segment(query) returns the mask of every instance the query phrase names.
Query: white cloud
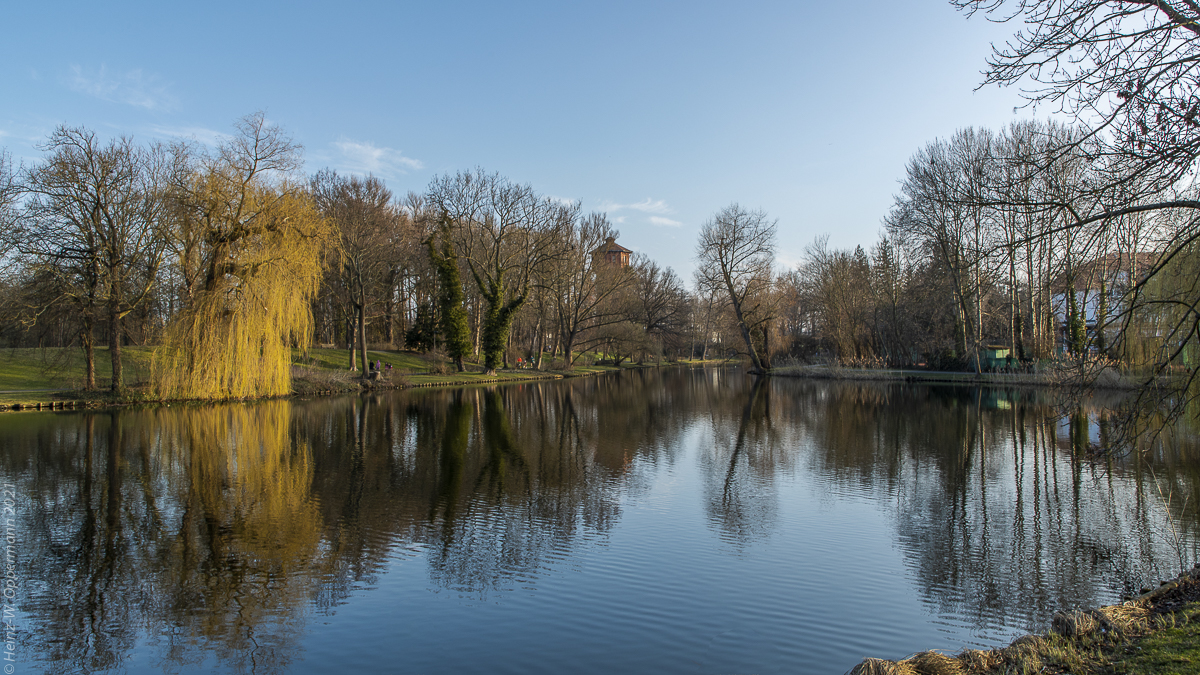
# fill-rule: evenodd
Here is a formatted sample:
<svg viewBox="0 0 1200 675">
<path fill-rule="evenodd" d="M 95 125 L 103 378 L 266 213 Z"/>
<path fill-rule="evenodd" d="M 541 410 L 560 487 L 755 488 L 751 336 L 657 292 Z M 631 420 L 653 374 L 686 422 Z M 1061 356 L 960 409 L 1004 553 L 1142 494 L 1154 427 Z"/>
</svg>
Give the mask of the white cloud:
<svg viewBox="0 0 1200 675">
<path fill-rule="evenodd" d="M 122 74 L 114 74 L 109 72 L 106 66 L 102 65 L 97 69 L 85 69 L 79 66 L 71 66 L 72 73 L 67 83 L 71 89 L 106 101 L 126 104 L 151 110 L 170 110 L 176 107 L 177 101 L 157 76 L 144 74 L 141 69 L 135 69 Z"/>
<path fill-rule="evenodd" d="M 214 147 L 231 138 L 229 134 L 201 127 L 174 127 L 155 125 L 150 128 L 155 135 L 171 138 L 188 138 L 199 142 L 210 147 Z"/>
<path fill-rule="evenodd" d="M 673 209 L 668 206 L 664 200 L 653 200 L 649 197 L 644 200 L 630 204 L 623 204 L 608 202 L 603 204 L 604 211 L 613 212 L 628 209 L 648 213 L 665 214 L 672 213 Z"/>
<path fill-rule="evenodd" d="M 383 176 L 399 173 L 403 174 L 411 170 L 418 170 L 424 168 L 422 161 L 404 156 L 400 150 L 378 147 L 372 142 L 360 142 L 344 138 L 332 144 L 341 152 L 339 168 L 355 173 L 366 173 Z"/>
<path fill-rule="evenodd" d="M 793 256 L 789 250 L 781 250 L 776 252 L 775 261 L 776 267 L 781 268 L 786 271 L 797 269 L 805 260 L 803 256 Z"/>
<path fill-rule="evenodd" d="M 649 219 L 652 224 L 662 226 L 675 227 L 679 227 L 683 224 L 679 221 L 657 216 L 651 216 Z"/>
</svg>

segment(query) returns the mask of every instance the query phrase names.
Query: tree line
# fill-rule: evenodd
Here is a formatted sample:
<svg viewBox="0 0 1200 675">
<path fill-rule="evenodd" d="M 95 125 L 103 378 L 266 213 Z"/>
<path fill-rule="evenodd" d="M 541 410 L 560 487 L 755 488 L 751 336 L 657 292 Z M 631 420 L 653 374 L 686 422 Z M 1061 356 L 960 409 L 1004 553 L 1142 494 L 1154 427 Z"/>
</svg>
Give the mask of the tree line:
<svg viewBox="0 0 1200 675">
<path fill-rule="evenodd" d="M 912 157 L 879 241 L 869 249 L 835 250 L 819 236 L 796 269 L 780 271 L 774 263 L 776 220 L 733 203 L 701 226 L 692 287 L 641 253 L 614 263 L 603 253 L 619 235 L 605 215 L 540 195 L 530 186 L 478 169 L 435 177 L 424 192 L 398 197 L 377 177 L 344 176 L 328 168 L 302 176 L 300 148 L 256 114 L 239 121 L 235 135 L 213 151 L 186 143 L 139 145 L 124 136 L 104 144 L 90 130 L 62 127 L 45 141 L 45 159 L 29 167 L 0 166 L 5 225 L 2 329 L 10 346 L 80 346 L 86 354 L 85 389 L 96 389 L 95 346 L 111 350 L 111 389 L 123 390 L 121 345 L 157 345 L 153 379 L 166 397 L 248 396 L 288 390 L 291 349 L 313 343 L 346 348 L 348 369 L 366 370 L 368 346 L 437 351 L 463 370 L 474 360 L 488 371 L 517 365 L 569 367 L 597 352 L 612 361 L 741 355 L 759 373 L 781 356 L 811 361 L 981 370 L 980 350 L 991 343 L 1009 346 L 1015 364 L 1067 354 L 1102 353 L 1132 363 L 1160 363 L 1181 357 L 1186 328 L 1164 307 L 1186 278 L 1188 256 L 1164 256 L 1188 225 L 1172 210 L 1132 210 L 1078 224 L 1083 215 L 1163 195 L 1138 183 L 1105 183 L 1111 160 L 1085 130 L 1049 122 L 1018 122 L 998 132 L 972 127 L 928 144 Z"/>
<path fill-rule="evenodd" d="M 911 157 L 880 241 L 869 251 L 831 251 L 822 239 L 814 243 L 793 281 L 804 307 L 799 318 L 837 358 L 903 364 L 919 361 L 974 370 L 981 369 L 980 348 L 994 343 L 1010 347 L 1018 362 L 1064 355 L 1080 363 L 1095 357 L 1111 360 L 1161 383 L 1165 375 L 1176 385 L 1155 389 L 1179 407 L 1195 397 L 1197 336 L 1200 332 L 1200 202 L 1195 181 L 1200 142 L 1200 10 L 1191 2 L 1113 2 L 1101 0 L 955 0 L 951 3 L 967 14 L 1023 25 L 1007 42 L 995 45 L 985 71 L 985 84 L 1019 85 L 1033 110 L 1051 108 L 1063 122 L 1018 122 L 998 131 L 970 127 L 930 143 Z"/>
<path fill-rule="evenodd" d="M 183 143 L 139 145 L 124 137 L 103 145 L 86 129 L 59 128 L 44 144 L 45 159 L 26 169 L 0 159 L 0 218 L 3 222 L 0 330 L 10 345 L 81 346 L 87 355 L 86 387 L 96 387 L 92 353 L 99 340 L 112 352 L 112 389 L 122 389 L 121 344 L 158 344 L 154 377 L 164 391 L 205 396 L 281 392 L 289 372 L 282 351 L 315 343 L 346 347 L 349 368 L 366 369 L 369 344 L 438 351 L 462 369 L 473 360 L 489 371 L 508 366 L 568 367 L 595 354 L 617 363 L 630 359 L 740 355 L 759 373 L 781 356 L 856 364 L 983 370 L 983 349 L 1002 346 L 1012 367 L 1050 358 L 1110 359 L 1154 377 L 1184 372 L 1182 387 L 1195 385 L 1195 347 L 1200 328 L 1200 202 L 1193 179 L 1200 148 L 1200 14 L 1190 4 L 1033 0 L 956 0 L 964 12 L 1027 26 L 995 50 L 986 68 L 987 83 L 1025 85 L 1030 104 L 1055 105 L 1066 121 L 1025 121 L 997 130 L 970 127 L 927 144 L 912 155 L 877 244 L 839 251 L 818 237 L 795 270 L 774 265 L 776 220 L 733 203 L 701 226 L 691 289 L 673 272 L 636 253 L 626 266 L 597 253 L 618 234 L 605 215 L 540 195 L 532 187 L 480 169 L 435 177 L 425 192 L 396 198 L 378 178 L 299 173 L 300 150 L 282 131 L 251 115 L 214 151 Z"/>
<path fill-rule="evenodd" d="M 568 368 L 597 354 L 616 362 L 683 356 L 701 341 L 695 327 L 696 302 L 674 271 L 627 249 L 615 262 L 602 252 L 620 236 L 605 215 L 540 195 L 532 187 L 480 169 L 435 177 L 425 192 L 396 197 L 378 177 L 346 176 L 325 168 L 308 177 L 301 173 L 301 148 L 258 113 L 239 120 L 233 134 L 214 149 L 183 142 L 140 144 L 125 136 L 104 142 L 92 130 L 61 126 L 40 146 L 45 156 L 30 166 L 15 167 L 6 154 L 0 162 L 0 216 L 3 220 L 0 332 L 9 347 L 81 347 L 85 355 L 84 390 L 97 389 L 96 347 L 107 346 L 113 364 L 108 386 L 118 394 L 127 388 L 120 348 L 129 345 L 154 346 L 153 387 L 164 398 L 235 398 L 285 393 L 290 385 L 291 351 L 314 343 L 345 348 L 349 370 L 368 370 L 367 348 L 407 348 L 444 354 L 462 371 L 473 360 L 489 371 L 516 365 Z"/>
<path fill-rule="evenodd" d="M 1173 212 L 1125 212 L 1079 224 L 1086 214 L 1152 197 L 1129 183 L 1105 185 L 1101 177 L 1108 161 L 1083 130 L 1051 122 L 1022 121 L 997 132 L 979 128 L 964 128 L 949 138 L 932 141 L 912 156 L 879 241 L 871 249 L 831 250 L 825 238 L 813 243 L 790 281 L 801 301 L 804 324 L 824 348 L 844 361 L 874 361 L 897 366 L 920 363 L 979 371 L 981 351 L 990 344 L 1008 347 L 1016 363 L 1064 356 L 1106 355 L 1129 363 L 1152 363 L 1177 357 L 1181 336 L 1163 332 L 1163 315 L 1152 308 L 1175 291 L 1166 254 L 1181 235 L 1181 223 Z"/>
</svg>

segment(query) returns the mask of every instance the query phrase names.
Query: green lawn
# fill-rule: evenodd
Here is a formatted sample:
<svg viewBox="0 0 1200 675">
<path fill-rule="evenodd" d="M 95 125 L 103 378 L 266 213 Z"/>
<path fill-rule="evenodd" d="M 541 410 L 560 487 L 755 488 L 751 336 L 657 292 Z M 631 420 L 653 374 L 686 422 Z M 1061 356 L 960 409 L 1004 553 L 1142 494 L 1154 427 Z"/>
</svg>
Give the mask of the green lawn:
<svg viewBox="0 0 1200 675">
<path fill-rule="evenodd" d="M 84 360 L 80 348 L 11 348 L 0 351 L 0 405 L 48 403 L 57 400 L 78 398 L 84 382 Z M 372 362 L 377 360 L 392 366 L 391 381 L 408 385 L 459 384 L 464 385 L 556 377 L 562 374 L 529 370 L 504 371 L 488 377 L 479 364 L 468 364 L 468 373 L 457 373 L 448 359 L 437 360 L 426 355 L 403 351 L 383 351 L 369 350 L 367 355 Z M 303 355 L 297 350 L 293 352 L 293 363 L 315 369 L 297 391 L 322 391 L 343 389 L 349 387 L 349 353 L 347 349 L 313 348 Z M 122 348 L 125 382 L 132 388 L 149 381 L 152 347 L 127 346 Z M 111 377 L 111 365 L 108 348 L 96 348 L 96 372 L 98 392 L 85 398 L 103 399 Z M 622 367 L 576 365 L 571 374 L 590 374 L 624 369 L 634 365 L 626 362 Z"/>
<path fill-rule="evenodd" d="M 1168 625 L 1125 649 L 1125 653 L 1113 665 L 1112 672 L 1136 675 L 1159 673 L 1186 674 L 1200 674 L 1200 605 L 1195 603 L 1171 615 Z"/>
<path fill-rule="evenodd" d="M 80 348 L 12 348 L 0 350 L 0 391 L 8 391 L 50 389 L 81 389 L 84 381 L 84 354 Z M 126 383 L 133 384 L 147 380 L 149 376 L 151 347 L 125 346 L 122 350 L 123 372 Z M 95 350 L 97 384 L 103 388 L 111 379 L 111 363 L 108 348 L 102 347 Z"/>
<path fill-rule="evenodd" d="M 318 348 L 310 348 L 306 359 L 298 350 L 294 350 L 293 361 L 299 364 L 334 370 L 349 370 L 349 353 L 348 349 Z M 421 372 L 429 369 L 429 364 L 421 355 L 410 352 L 394 351 L 382 351 L 368 350 L 368 356 L 372 362 L 379 360 L 386 364 L 391 364 L 394 369 L 405 372 Z"/>
</svg>

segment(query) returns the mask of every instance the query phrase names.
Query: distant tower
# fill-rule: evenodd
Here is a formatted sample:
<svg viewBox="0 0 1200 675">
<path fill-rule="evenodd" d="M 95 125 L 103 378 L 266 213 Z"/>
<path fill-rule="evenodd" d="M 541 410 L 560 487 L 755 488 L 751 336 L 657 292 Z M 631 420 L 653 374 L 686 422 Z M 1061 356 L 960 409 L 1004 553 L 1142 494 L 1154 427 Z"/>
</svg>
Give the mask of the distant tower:
<svg viewBox="0 0 1200 675">
<path fill-rule="evenodd" d="M 614 265 L 622 267 L 628 267 L 630 256 L 632 251 L 616 243 L 615 238 L 610 236 L 606 240 L 605 244 L 592 253 L 599 260 L 603 260 L 604 264 Z"/>
</svg>

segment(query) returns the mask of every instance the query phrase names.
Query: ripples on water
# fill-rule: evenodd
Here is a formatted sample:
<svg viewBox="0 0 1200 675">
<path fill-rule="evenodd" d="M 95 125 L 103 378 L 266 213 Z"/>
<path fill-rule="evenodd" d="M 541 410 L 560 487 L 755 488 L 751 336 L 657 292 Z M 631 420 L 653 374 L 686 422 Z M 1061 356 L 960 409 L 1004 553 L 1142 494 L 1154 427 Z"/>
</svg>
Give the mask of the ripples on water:
<svg viewBox="0 0 1200 675">
<path fill-rule="evenodd" d="M 867 655 L 896 658 L 921 649 L 993 646 L 1044 625 L 1056 609 L 1106 604 L 1178 569 L 1180 552 L 1194 560 L 1199 479 L 1194 447 L 1165 449 L 1153 462 L 1124 457 L 1097 464 L 1076 460 L 1069 439 L 1099 441 L 1101 409 L 1081 408 L 1064 418 L 1030 392 L 774 380 L 756 386 L 738 372 L 669 370 L 494 388 L 407 392 L 309 401 L 1 416 L 2 476 L 18 493 L 20 663 L 49 672 L 343 672 L 349 669 L 440 673 L 547 672 L 843 672 Z M 1154 478 L 1176 507 L 1168 516 Z"/>
</svg>

